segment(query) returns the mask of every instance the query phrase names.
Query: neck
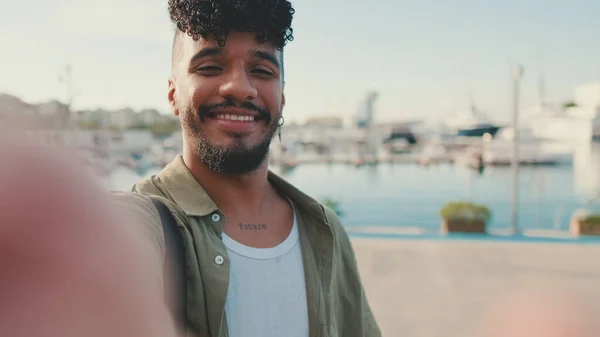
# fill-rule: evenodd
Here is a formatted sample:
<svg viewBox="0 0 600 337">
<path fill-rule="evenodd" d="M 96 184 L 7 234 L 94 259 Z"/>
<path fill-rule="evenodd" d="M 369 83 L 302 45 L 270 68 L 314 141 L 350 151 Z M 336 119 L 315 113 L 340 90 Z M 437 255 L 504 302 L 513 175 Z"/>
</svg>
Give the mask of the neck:
<svg viewBox="0 0 600 337">
<path fill-rule="evenodd" d="M 277 198 L 277 194 L 268 181 L 268 162 L 266 159 L 262 166 L 254 171 L 246 174 L 233 176 L 225 175 L 215 172 L 198 159 L 196 155 L 191 151 L 184 151 L 183 156 L 184 162 L 192 174 L 204 189 L 219 209 L 225 213 L 248 214 L 260 214 L 263 209 L 275 198 Z"/>
</svg>

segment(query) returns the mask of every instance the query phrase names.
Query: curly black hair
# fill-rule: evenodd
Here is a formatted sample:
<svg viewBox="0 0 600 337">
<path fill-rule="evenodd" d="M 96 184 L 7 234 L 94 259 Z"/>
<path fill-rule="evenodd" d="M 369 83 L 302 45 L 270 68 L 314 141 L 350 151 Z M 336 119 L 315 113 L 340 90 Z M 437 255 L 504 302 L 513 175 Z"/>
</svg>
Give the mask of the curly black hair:
<svg viewBox="0 0 600 337">
<path fill-rule="evenodd" d="M 229 31 L 248 32 L 256 34 L 257 39 L 260 43 L 269 42 L 282 50 L 286 43 L 293 40 L 293 30 L 291 26 L 292 18 L 295 11 L 289 1 L 283 0 L 169 0 L 168 5 L 171 20 L 180 32 L 186 33 L 194 39 L 205 38 L 211 35 L 220 46 L 224 46 Z"/>
</svg>

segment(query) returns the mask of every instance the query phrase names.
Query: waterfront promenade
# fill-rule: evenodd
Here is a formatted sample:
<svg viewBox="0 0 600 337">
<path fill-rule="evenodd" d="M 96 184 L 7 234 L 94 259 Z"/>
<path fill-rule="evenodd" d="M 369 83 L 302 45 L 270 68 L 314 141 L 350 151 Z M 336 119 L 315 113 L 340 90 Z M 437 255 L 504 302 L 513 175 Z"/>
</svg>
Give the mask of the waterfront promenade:
<svg viewBox="0 0 600 337">
<path fill-rule="evenodd" d="M 370 303 L 385 336 L 438 337 L 501 337 L 536 336 L 555 337 L 562 336 L 569 337 L 598 336 L 600 329 L 600 248 L 600 244 L 478 240 L 455 240 L 352 238 L 361 274 Z"/>
</svg>

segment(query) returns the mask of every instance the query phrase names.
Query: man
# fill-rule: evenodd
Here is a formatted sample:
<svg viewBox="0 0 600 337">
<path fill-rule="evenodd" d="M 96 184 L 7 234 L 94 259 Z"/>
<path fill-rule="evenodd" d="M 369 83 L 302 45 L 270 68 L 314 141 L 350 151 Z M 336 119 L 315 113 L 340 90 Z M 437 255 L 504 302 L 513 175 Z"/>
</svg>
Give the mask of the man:
<svg viewBox="0 0 600 337">
<path fill-rule="evenodd" d="M 168 98 L 173 114 L 180 117 L 184 138 L 183 154 L 177 157 L 157 176 L 140 181 L 133 187 L 140 195 L 156 197 L 167 205 L 175 217 L 185 239 L 188 269 L 187 328 L 199 336 L 236 337 L 380 336 L 380 332 L 365 297 L 350 242 L 336 215 L 268 170 L 267 159 L 270 144 L 283 122 L 282 111 L 285 103 L 283 73 L 283 46 L 293 38 L 291 24 L 294 10 L 289 2 L 280 0 L 242 1 L 169 0 L 170 16 L 176 27 L 172 56 L 172 75 L 168 82 Z M 154 215 L 153 228 L 159 233 L 162 229 L 156 211 L 148 210 Z M 164 251 L 164 242 L 159 241 L 159 248 Z"/>
</svg>

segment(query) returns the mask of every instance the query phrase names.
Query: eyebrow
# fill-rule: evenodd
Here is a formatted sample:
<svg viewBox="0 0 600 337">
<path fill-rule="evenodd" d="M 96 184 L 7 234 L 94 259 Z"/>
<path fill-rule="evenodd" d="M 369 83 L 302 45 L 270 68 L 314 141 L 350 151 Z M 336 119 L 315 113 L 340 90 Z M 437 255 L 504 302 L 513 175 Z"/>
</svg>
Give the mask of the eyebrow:
<svg viewBox="0 0 600 337">
<path fill-rule="evenodd" d="M 191 59 L 190 62 L 191 63 L 205 57 L 212 56 L 216 56 L 222 54 L 222 49 L 218 48 L 210 47 L 209 48 L 205 48 L 196 53 Z"/>
<path fill-rule="evenodd" d="M 276 66 L 279 70 L 281 67 L 280 63 L 276 56 L 270 53 L 263 51 L 253 49 L 249 51 L 249 55 L 269 62 Z M 207 47 L 199 51 L 191 58 L 190 63 L 194 62 L 205 57 L 213 56 L 217 56 L 222 54 L 223 50 L 222 48 L 211 47 Z"/>
<path fill-rule="evenodd" d="M 280 70 L 281 66 L 279 60 L 272 54 L 264 51 L 256 50 L 250 50 L 249 54 L 250 54 L 251 57 L 254 57 L 268 61 L 274 65 Z"/>
</svg>

